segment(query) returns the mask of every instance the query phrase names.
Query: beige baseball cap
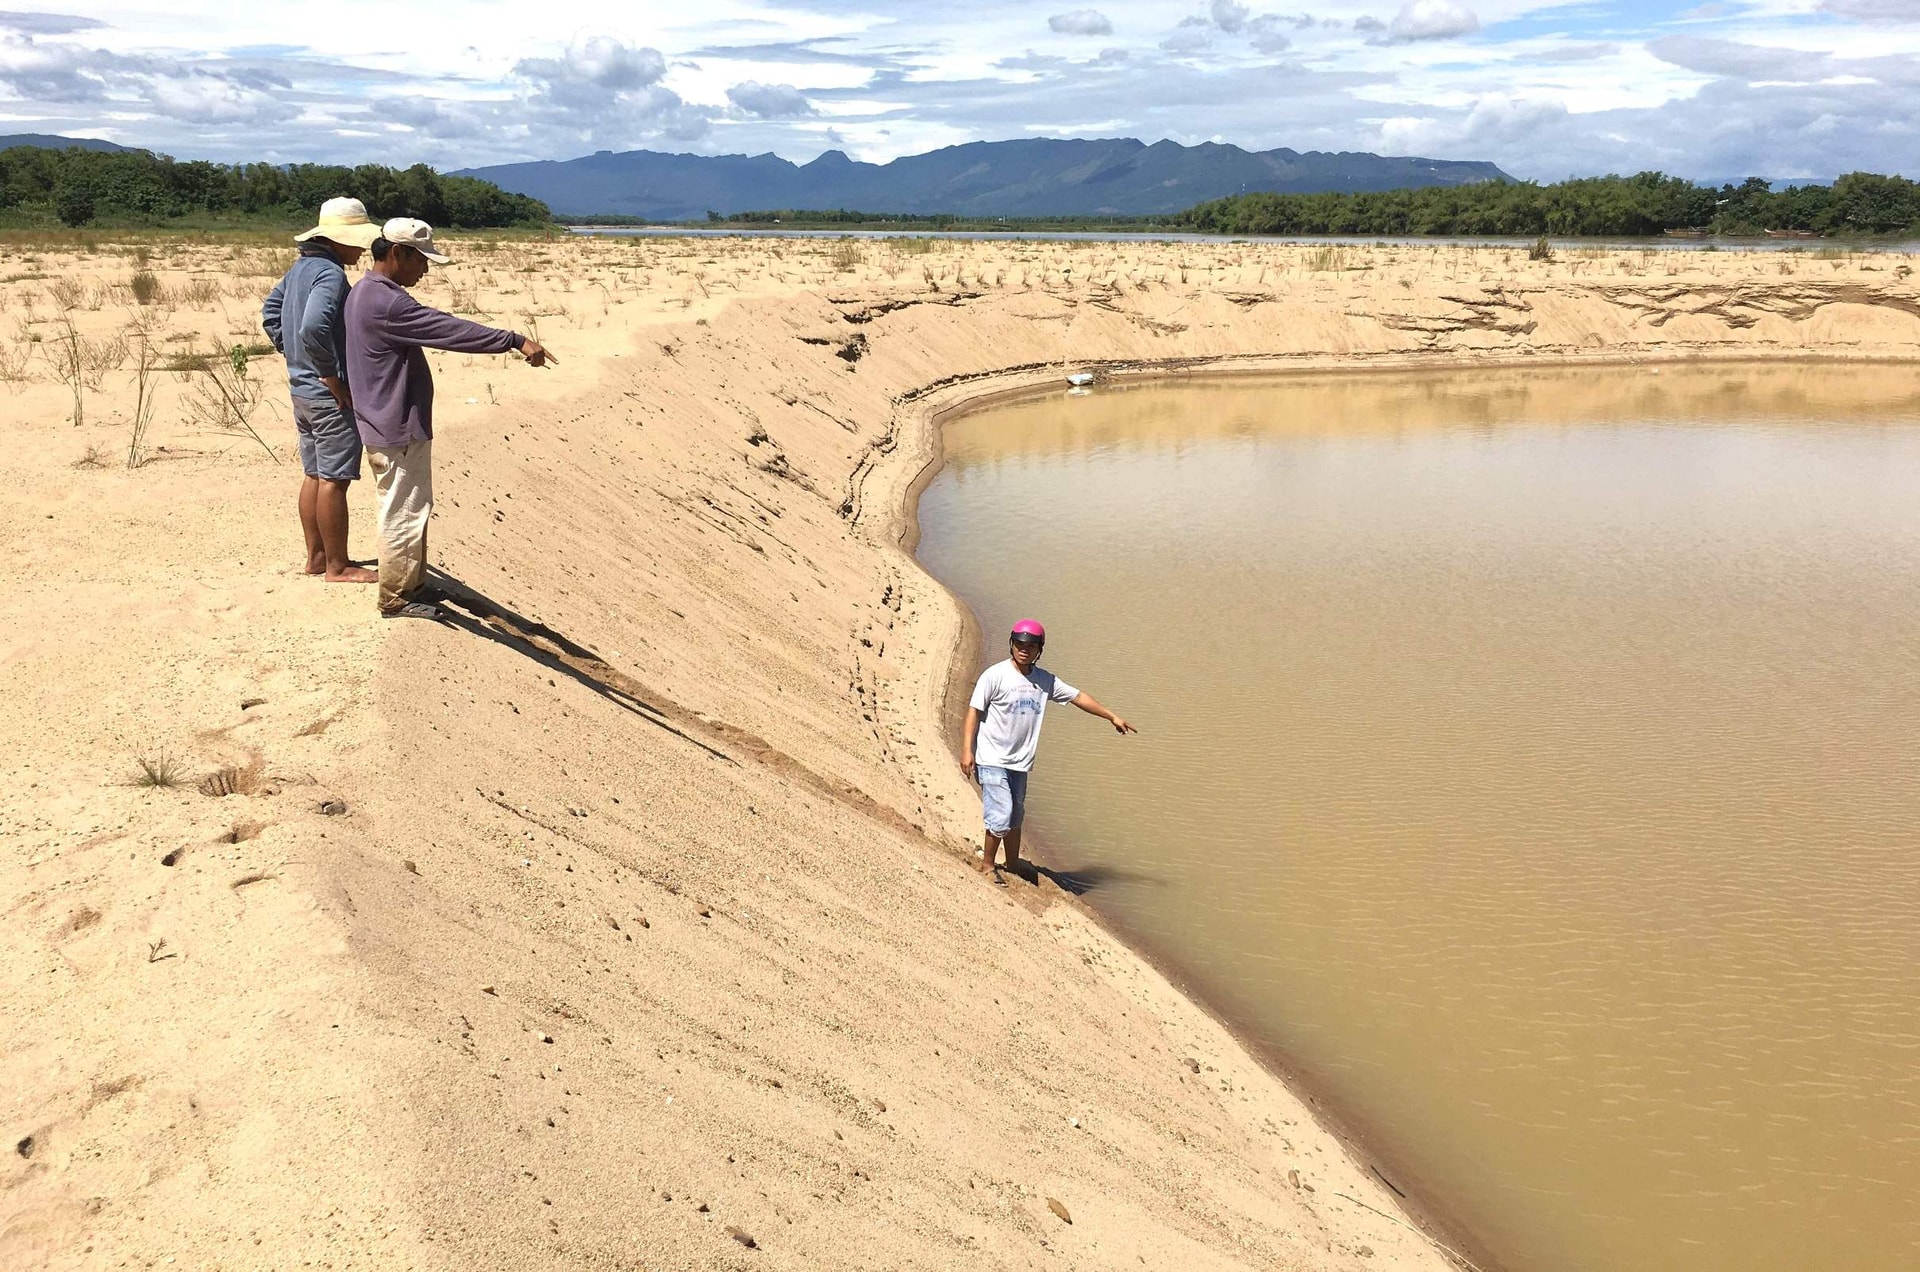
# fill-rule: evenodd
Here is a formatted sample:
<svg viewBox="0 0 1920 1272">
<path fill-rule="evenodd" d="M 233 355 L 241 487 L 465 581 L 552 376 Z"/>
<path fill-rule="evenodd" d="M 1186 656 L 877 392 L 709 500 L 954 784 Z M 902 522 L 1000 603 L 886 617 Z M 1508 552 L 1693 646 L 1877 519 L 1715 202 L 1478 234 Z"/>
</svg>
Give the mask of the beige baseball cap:
<svg viewBox="0 0 1920 1272">
<path fill-rule="evenodd" d="M 322 204 L 317 226 L 295 236 L 296 241 L 303 242 L 317 237 L 339 244 L 367 249 L 380 233 L 379 227 L 372 225 L 362 200 L 348 197 L 335 197 Z"/>
<path fill-rule="evenodd" d="M 381 227 L 380 235 L 392 243 L 404 245 L 418 251 L 428 260 L 437 264 L 450 264 L 450 257 L 437 250 L 434 242 L 432 228 L 425 222 L 416 218 L 398 217 L 389 220 Z"/>
</svg>

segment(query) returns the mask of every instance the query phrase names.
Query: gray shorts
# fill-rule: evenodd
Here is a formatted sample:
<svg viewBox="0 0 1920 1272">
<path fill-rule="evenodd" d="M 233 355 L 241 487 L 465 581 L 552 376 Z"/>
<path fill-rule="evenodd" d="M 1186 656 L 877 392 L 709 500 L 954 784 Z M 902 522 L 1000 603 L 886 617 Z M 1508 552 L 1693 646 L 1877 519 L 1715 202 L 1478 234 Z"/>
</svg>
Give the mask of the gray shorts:
<svg viewBox="0 0 1920 1272">
<path fill-rule="evenodd" d="M 1024 819 L 1024 806 L 1029 776 L 1027 772 L 997 767 L 976 765 L 975 772 L 981 788 L 983 805 L 983 819 L 986 831 L 996 838 L 1003 838 L 1010 830 L 1020 828 Z"/>
<path fill-rule="evenodd" d="M 331 481 L 353 481 L 361 476 L 362 445 L 353 413 L 343 409 L 330 397 L 325 400 L 294 396 L 292 400 L 302 470 L 306 476 Z"/>
</svg>

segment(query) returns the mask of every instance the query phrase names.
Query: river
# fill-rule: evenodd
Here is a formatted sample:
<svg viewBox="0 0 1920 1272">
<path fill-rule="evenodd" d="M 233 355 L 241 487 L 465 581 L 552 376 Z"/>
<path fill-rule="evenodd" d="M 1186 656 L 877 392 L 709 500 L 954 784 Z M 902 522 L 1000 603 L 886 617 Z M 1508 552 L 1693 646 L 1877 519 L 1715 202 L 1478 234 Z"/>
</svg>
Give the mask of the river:
<svg viewBox="0 0 1920 1272">
<path fill-rule="evenodd" d="M 946 428 L 946 464 L 920 501 L 920 560 L 976 612 L 995 658 L 1014 618 L 1040 617 L 1051 633 L 1044 664 L 1139 724 L 1132 739 L 1063 706 L 1049 711 L 1029 812 L 1046 859 L 1091 886 L 1088 901 L 1367 1133 L 1399 1176 L 1513 1272 L 1789 1272 L 1913 1268 L 1920 1257 L 1920 840 L 1920 379 L 1912 367 L 1753 364 L 1213 380 L 1047 395 L 963 417 Z"/>
</svg>

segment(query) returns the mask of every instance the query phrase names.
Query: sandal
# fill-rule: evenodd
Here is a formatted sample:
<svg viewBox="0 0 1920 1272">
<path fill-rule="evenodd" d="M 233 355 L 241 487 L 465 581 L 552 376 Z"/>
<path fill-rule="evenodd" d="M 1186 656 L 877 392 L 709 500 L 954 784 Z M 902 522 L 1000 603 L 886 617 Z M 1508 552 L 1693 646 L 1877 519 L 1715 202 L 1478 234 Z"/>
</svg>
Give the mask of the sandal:
<svg viewBox="0 0 1920 1272">
<path fill-rule="evenodd" d="M 395 609 L 382 611 L 381 616 L 388 619 L 399 618 L 418 618 L 436 620 L 441 620 L 444 616 L 441 610 L 435 605 L 417 601 L 410 601 Z"/>
</svg>

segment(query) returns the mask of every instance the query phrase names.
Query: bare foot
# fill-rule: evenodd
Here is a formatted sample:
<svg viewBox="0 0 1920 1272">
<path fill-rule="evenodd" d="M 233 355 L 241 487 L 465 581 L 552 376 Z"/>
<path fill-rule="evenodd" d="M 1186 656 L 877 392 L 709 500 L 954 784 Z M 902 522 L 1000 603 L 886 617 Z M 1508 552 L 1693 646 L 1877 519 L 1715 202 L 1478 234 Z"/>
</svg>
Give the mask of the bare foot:
<svg viewBox="0 0 1920 1272">
<path fill-rule="evenodd" d="M 330 571 L 326 575 L 326 581 L 332 583 L 377 583 L 379 577 L 377 572 L 354 566 L 346 566 L 336 573 Z"/>
<path fill-rule="evenodd" d="M 309 575 L 320 575 L 326 573 L 326 565 L 323 553 L 310 556 L 304 567 L 304 572 Z"/>
</svg>

